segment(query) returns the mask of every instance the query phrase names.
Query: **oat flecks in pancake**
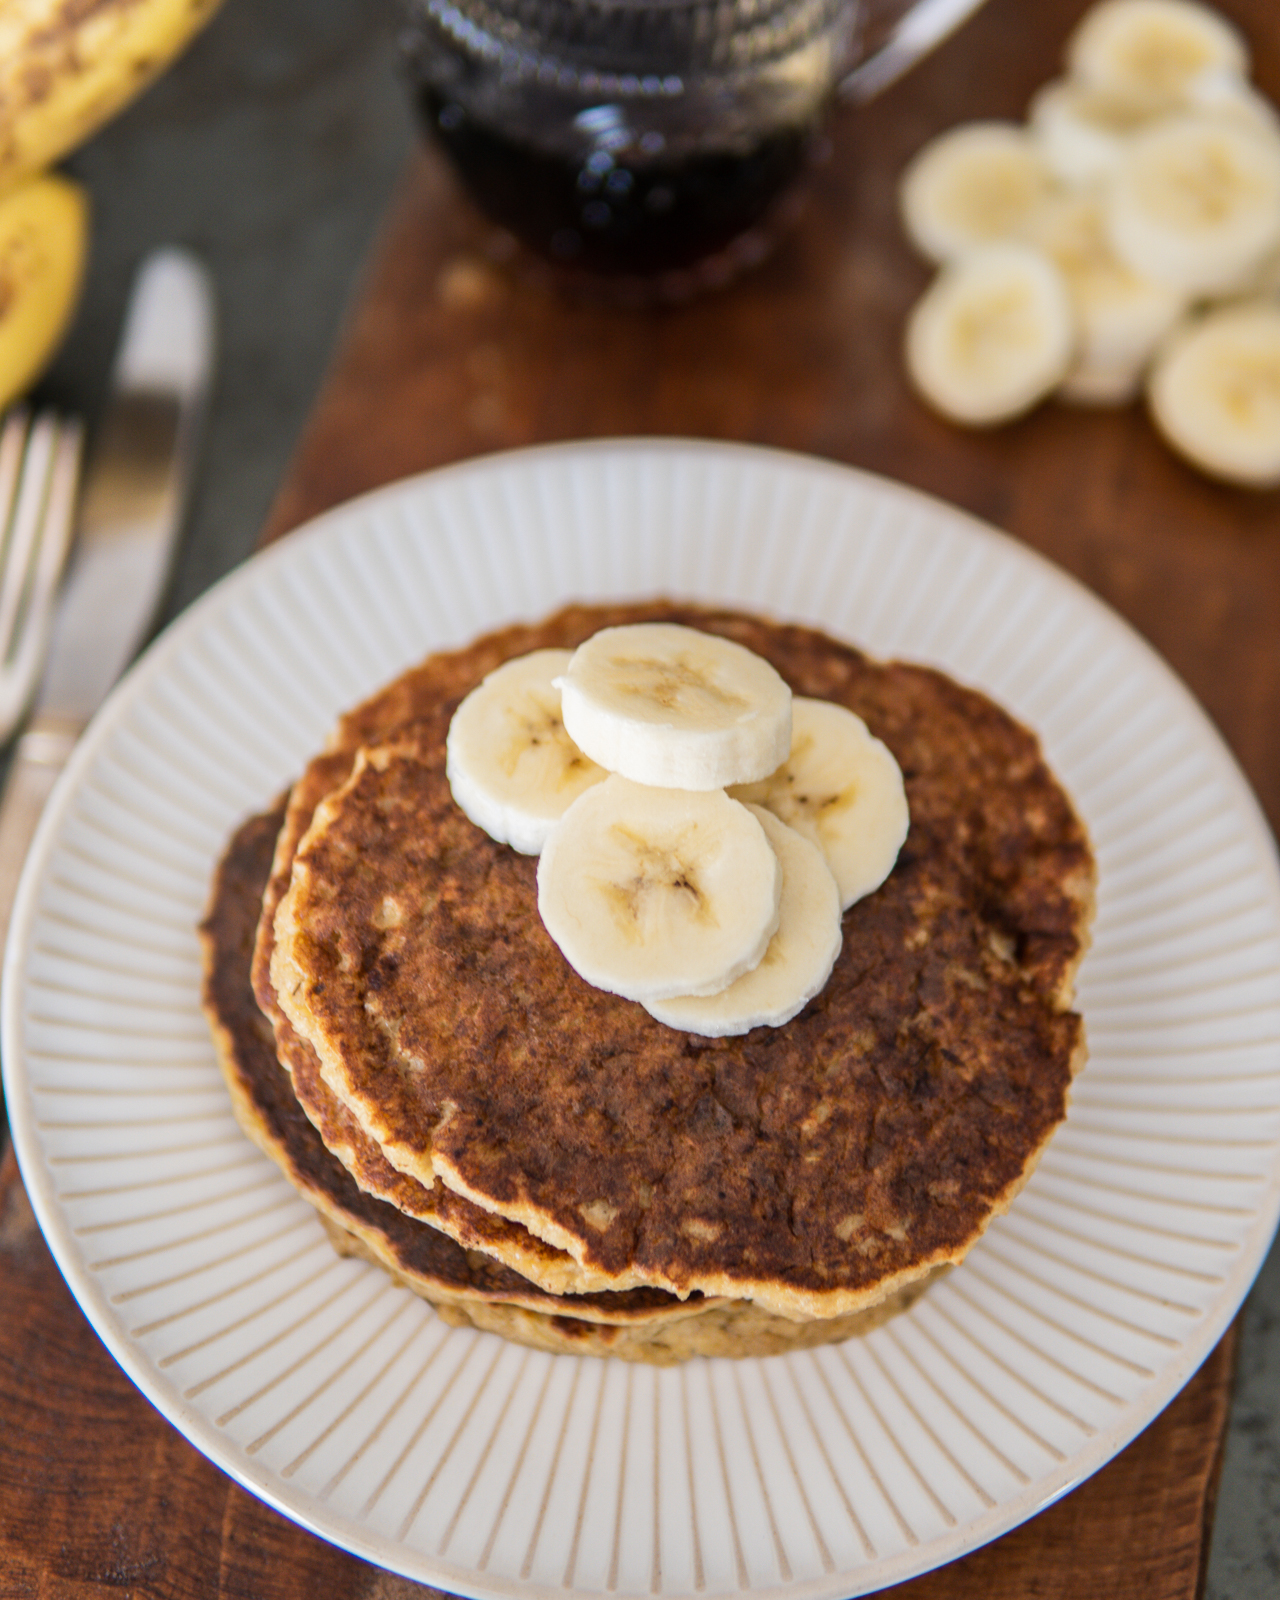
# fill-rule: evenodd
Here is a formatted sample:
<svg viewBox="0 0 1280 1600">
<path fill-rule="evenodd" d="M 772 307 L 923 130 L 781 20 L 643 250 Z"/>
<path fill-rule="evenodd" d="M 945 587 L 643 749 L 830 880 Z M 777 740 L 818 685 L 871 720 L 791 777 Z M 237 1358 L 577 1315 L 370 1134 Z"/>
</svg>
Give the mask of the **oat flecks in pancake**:
<svg viewBox="0 0 1280 1600">
<path fill-rule="evenodd" d="M 293 1094 L 329 1150 L 345 1165 L 362 1190 L 443 1231 L 465 1248 L 487 1251 L 551 1294 L 586 1293 L 620 1287 L 606 1275 L 581 1267 L 571 1256 L 442 1184 L 431 1182 L 429 1172 L 415 1177 L 392 1166 L 374 1139 L 324 1082 L 313 1046 L 298 1035 L 278 1005 L 267 973 L 273 944 L 271 918 L 288 879 L 295 849 L 318 799 L 335 777 L 350 767 L 351 757 L 341 758 L 337 766 L 328 755 L 315 761 L 292 791 L 275 848 L 253 955 L 253 986 L 260 1005 L 273 1022 L 276 1054 L 291 1078 Z"/>
<path fill-rule="evenodd" d="M 570 972 L 536 916 L 535 864 L 491 842 L 454 807 L 443 772 L 444 737 L 456 699 L 487 669 L 495 642 L 426 665 L 398 686 L 396 710 L 420 715 L 389 729 L 368 709 L 352 718 L 364 737 L 385 738 L 317 810 L 276 917 L 272 980 L 291 1022 L 316 1048 L 326 1081 L 401 1171 L 449 1186 L 554 1244 L 609 1281 L 746 1297 L 786 1316 L 828 1316 L 856 1310 L 965 1251 L 1022 1184 L 1065 1109 L 1071 1075 L 1084 1055 L 1081 1022 L 1067 1007 L 1091 907 L 1092 864 L 1084 832 L 1029 733 L 986 699 L 925 668 L 877 663 L 814 632 L 724 614 L 656 607 L 565 612 L 539 629 L 511 630 L 495 646 L 508 655 L 546 643 L 572 644 L 607 624 L 658 615 L 727 633 L 770 659 L 797 692 L 847 704 L 894 753 L 905 773 L 912 830 L 887 885 L 845 915 L 845 945 L 828 987 L 787 1027 L 720 1041 L 673 1033 L 629 1003 L 590 988 Z M 382 912 L 389 896 L 401 907 L 394 928 Z"/>
<path fill-rule="evenodd" d="M 208 912 L 200 929 L 205 953 L 204 1004 L 239 1121 L 280 1167 L 292 1184 L 330 1219 L 357 1236 L 368 1251 L 429 1298 L 499 1299 L 508 1304 L 563 1317 L 566 1304 L 486 1255 L 460 1248 L 451 1238 L 361 1190 L 325 1144 L 300 1107 L 277 1060 L 271 1028 L 256 1005 L 249 981 L 250 954 L 264 885 L 282 814 L 277 811 L 248 820 L 234 835 L 217 870 Z M 655 1289 L 576 1298 L 570 1304 L 576 1313 L 620 1323 L 639 1322 L 694 1310 Z"/>
<path fill-rule="evenodd" d="M 363 1191 L 397 1208 L 408 1216 L 440 1229 L 465 1249 L 485 1251 L 552 1295 L 582 1294 L 615 1287 L 603 1276 L 584 1272 L 569 1256 L 530 1234 L 523 1227 L 482 1208 L 440 1182 L 429 1188 L 392 1166 L 372 1138 L 324 1082 L 314 1050 L 282 1018 L 275 1027 L 276 1051 L 292 1077 L 293 1095 L 331 1153 L 340 1160 Z"/>
<path fill-rule="evenodd" d="M 698 1355 L 748 1357 L 807 1347 L 866 1332 L 909 1303 L 919 1291 L 914 1287 L 858 1315 L 826 1322 L 793 1323 L 746 1303 L 675 1301 L 658 1290 L 557 1300 L 486 1256 L 462 1250 L 451 1239 L 360 1191 L 299 1110 L 275 1058 L 271 1032 L 250 993 L 249 966 L 253 932 L 281 818 L 280 809 L 245 823 L 233 837 L 216 874 L 209 911 L 201 929 L 206 969 L 203 999 L 239 1120 L 303 1196 L 316 1206 L 338 1251 L 368 1257 L 430 1303 L 447 1321 L 472 1326 L 554 1353 L 588 1354 L 666 1365 Z"/>
<path fill-rule="evenodd" d="M 487 1250 L 552 1294 L 613 1290 L 618 1286 L 606 1275 L 581 1267 L 572 1257 L 433 1180 L 428 1170 L 416 1177 L 395 1169 L 360 1123 L 324 1084 L 312 1045 L 298 1035 L 278 1005 L 270 976 L 274 912 L 289 882 L 294 853 L 319 801 L 348 776 L 355 754 L 339 747 L 317 756 L 290 792 L 273 852 L 251 962 L 252 987 L 261 1010 L 274 1024 L 276 1053 L 293 1080 L 294 1095 L 330 1150 L 344 1163 L 363 1190 L 444 1231 L 465 1248 Z M 406 684 L 418 681 L 420 669 L 399 680 L 369 704 L 381 707 L 393 727 L 404 719 Z M 346 729 L 353 738 L 377 724 L 371 712 L 361 708 L 342 720 L 332 742 L 340 745 Z"/>
</svg>

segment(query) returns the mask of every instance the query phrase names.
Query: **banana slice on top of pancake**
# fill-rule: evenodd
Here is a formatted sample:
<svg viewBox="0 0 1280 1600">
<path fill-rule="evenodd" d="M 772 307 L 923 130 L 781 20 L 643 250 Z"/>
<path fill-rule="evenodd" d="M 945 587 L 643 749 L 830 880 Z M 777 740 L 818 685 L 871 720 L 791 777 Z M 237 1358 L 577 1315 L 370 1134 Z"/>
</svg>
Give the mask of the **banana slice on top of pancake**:
<svg viewBox="0 0 1280 1600">
<path fill-rule="evenodd" d="M 671 1027 L 709 1037 L 739 1035 L 759 1026 L 780 1026 L 794 1018 L 826 984 L 841 948 L 842 932 L 840 896 L 834 877 L 819 847 L 761 806 L 746 808 L 758 819 L 781 865 L 782 887 L 778 928 L 759 963 L 718 994 L 707 996 L 684 995 L 645 1003 L 652 1017 Z"/>
<path fill-rule="evenodd" d="M 538 854 L 538 909 L 548 932 L 574 970 L 591 985 L 645 1005 L 658 1020 L 687 1031 L 722 1037 L 790 1020 L 827 981 L 840 947 L 842 910 L 883 883 L 907 834 L 908 810 L 902 775 L 890 751 L 848 709 L 822 700 L 795 699 L 766 659 L 723 637 L 672 623 L 601 629 L 574 652 L 545 650 L 514 659 L 492 673 L 460 704 L 448 733 L 446 769 L 457 804 L 480 828 L 528 854 Z"/>
<path fill-rule="evenodd" d="M 580 646 L 557 683 L 561 690 L 564 724 L 573 741 L 598 764 L 639 784 L 704 792 L 764 778 L 786 758 L 791 742 L 791 692 L 780 676 L 764 658 L 725 637 L 678 625 L 654 623 L 602 629 Z"/>
<path fill-rule="evenodd" d="M 764 807 L 820 848 L 838 886 L 842 910 L 880 886 L 891 871 L 909 828 L 909 810 L 901 771 L 889 748 L 871 734 L 863 720 L 840 704 L 798 696 L 793 701 L 793 737 L 789 757 L 763 782 L 732 788 L 733 798 Z"/>
<path fill-rule="evenodd" d="M 508 661 L 489 674 L 461 703 L 451 722 L 446 745 L 446 772 L 455 801 L 474 824 L 522 854 L 539 855 L 552 827 L 582 792 L 604 779 L 606 773 L 577 747 L 563 726 L 560 692 L 553 681 L 567 669 L 572 653 L 566 649 L 542 649 Z"/>
<path fill-rule="evenodd" d="M 542 852 L 537 872 L 538 906 L 544 924 L 570 965 L 593 986 L 646 1004 L 680 994 L 710 995 L 721 991 L 760 962 L 778 928 L 783 872 L 759 818 L 721 791 L 658 789 L 614 774 L 582 795 L 553 829 Z"/>
</svg>

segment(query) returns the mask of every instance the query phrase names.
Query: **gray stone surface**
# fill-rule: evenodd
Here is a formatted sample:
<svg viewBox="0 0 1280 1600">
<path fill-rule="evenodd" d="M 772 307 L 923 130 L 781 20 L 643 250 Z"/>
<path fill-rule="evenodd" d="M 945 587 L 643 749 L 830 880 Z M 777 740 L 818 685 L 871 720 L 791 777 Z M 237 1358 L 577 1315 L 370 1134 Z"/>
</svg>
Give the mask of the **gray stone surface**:
<svg viewBox="0 0 1280 1600">
<path fill-rule="evenodd" d="M 89 188 L 94 209 L 93 254 L 80 313 L 41 392 L 95 417 L 133 269 L 148 249 L 168 241 L 194 247 L 209 261 L 217 287 L 221 356 L 201 468 L 167 610 L 172 615 L 251 550 L 308 408 L 414 132 L 394 60 L 393 0 L 226 0 L 226 5 L 173 68 L 134 105 L 65 163 Z"/>
<path fill-rule="evenodd" d="M 67 164 L 91 190 L 95 211 L 93 255 L 83 305 L 63 352 L 42 386 L 43 394 L 95 417 L 132 270 L 148 248 L 171 240 L 200 249 L 213 267 L 220 304 L 221 358 L 200 475 L 167 609 L 170 616 L 251 551 L 319 380 L 414 131 L 394 66 L 393 0 L 228 0 L 223 11 L 169 74 Z M 1280 1253 L 1273 1252 L 1247 1306 L 1239 1383 L 1226 1455 L 1206 1593 L 1209 1600 L 1276 1600 L 1280 1595 Z"/>
<path fill-rule="evenodd" d="M 1274 1247 L 1246 1303 L 1235 1396 L 1223 1464 L 1206 1587 L 1206 1600 L 1276 1600 L 1280 1595 L 1280 1247 Z"/>
</svg>

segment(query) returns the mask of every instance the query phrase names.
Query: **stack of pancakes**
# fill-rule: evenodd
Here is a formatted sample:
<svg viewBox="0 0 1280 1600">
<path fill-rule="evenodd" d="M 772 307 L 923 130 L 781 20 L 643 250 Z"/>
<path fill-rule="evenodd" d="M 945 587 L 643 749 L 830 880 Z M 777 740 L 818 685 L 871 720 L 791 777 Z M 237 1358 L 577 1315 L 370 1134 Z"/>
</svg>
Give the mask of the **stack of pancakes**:
<svg viewBox="0 0 1280 1600">
<path fill-rule="evenodd" d="M 338 1246 L 379 1262 L 446 1316 L 540 1347 L 670 1363 L 694 1354 L 757 1355 L 839 1339 L 873 1325 L 920 1293 L 932 1273 L 959 1259 L 1022 1185 L 1066 1108 L 1070 1080 L 1084 1058 L 1082 1021 L 1069 1007 L 1092 908 L 1093 864 L 1084 830 L 1028 732 L 986 698 L 925 667 L 877 662 L 814 631 L 724 612 L 648 605 L 566 609 L 541 625 L 513 627 L 417 666 L 344 717 L 283 802 L 238 830 L 220 863 L 203 927 L 206 1008 L 239 1120 L 324 1218 Z M 905 778 L 912 828 L 888 882 L 845 914 L 843 947 L 828 985 L 791 1023 L 718 1040 L 670 1030 L 637 1005 L 589 986 L 570 969 L 537 916 L 536 861 L 491 840 L 457 809 L 444 774 L 446 733 L 460 699 L 504 659 L 546 646 L 573 647 L 602 627 L 661 618 L 724 634 L 770 660 L 795 692 L 848 705 L 895 754 Z"/>
</svg>

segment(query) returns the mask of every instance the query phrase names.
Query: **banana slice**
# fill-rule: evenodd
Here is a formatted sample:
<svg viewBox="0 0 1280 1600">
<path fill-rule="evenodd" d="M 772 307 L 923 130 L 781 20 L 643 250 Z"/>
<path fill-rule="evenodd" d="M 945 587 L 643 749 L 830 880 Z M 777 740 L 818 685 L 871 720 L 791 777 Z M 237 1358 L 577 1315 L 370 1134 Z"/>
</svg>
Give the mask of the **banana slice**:
<svg viewBox="0 0 1280 1600">
<path fill-rule="evenodd" d="M 841 907 L 836 883 L 819 847 L 761 807 L 751 806 L 781 864 L 782 884 L 779 925 L 759 964 L 715 996 L 679 996 L 647 1003 L 646 1008 L 656 1019 L 676 1029 L 712 1037 L 742 1034 L 757 1026 L 780 1026 L 793 1018 L 825 985 L 842 945 Z"/>
<path fill-rule="evenodd" d="M 1238 31 L 1218 12 L 1188 0 L 1107 0 L 1088 11 L 1067 44 L 1066 59 L 1072 75 L 1117 99 L 1160 112 L 1185 104 L 1206 81 L 1230 76 L 1246 78 L 1249 67 L 1247 47 Z"/>
<path fill-rule="evenodd" d="M 1210 475 L 1257 488 L 1280 485 L 1280 306 L 1272 301 L 1218 308 L 1175 332 L 1153 367 L 1148 384 L 1149 405 L 1156 423 L 1173 447 Z"/>
<path fill-rule="evenodd" d="M 1121 404 L 1139 393 L 1143 375 L 1155 350 L 1188 306 L 1185 293 L 1136 274 L 1117 258 L 1110 245 L 1104 204 L 1097 192 L 1081 192 L 1061 197 L 1043 214 L 1035 240 L 1064 275 L 1076 319 L 1079 343 L 1074 361 L 1058 392 L 1065 399 L 1082 404 Z"/>
<path fill-rule="evenodd" d="M 1280 239 L 1280 139 L 1239 117 L 1192 113 L 1160 120 L 1136 136 L 1117 166 L 1108 195 L 1108 229 L 1117 254 L 1134 272 L 1196 295 L 1225 291 L 1251 272 Z"/>
<path fill-rule="evenodd" d="M 579 797 L 547 838 L 537 869 L 539 911 L 551 936 L 573 969 L 594 986 L 646 1004 L 679 994 L 715 995 L 760 962 L 779 924 L 782 871 L 761 823 L 748 809 L 721 792 L 657 789 L 614 774 Z"/>
<path fill-rule="evenodd" d="M 1280 244 L 1266 255 L 1232 292 L 1233 298 L 1248 300 L 1269 296 L 1280 295 Z"/>
<path fill-rule="evenodd" d="M 842 705 L 796 696 L 793 701 L 793 737 L 789 758 L 765 781 L 732 789 L 733 798 L 764 807 L 819 848 L 837 883 L 842 911 L 881 885 L 891 870 L 909 829 L 909 811 L 901 772 L 890 750 L 871 734 L 862 720 Z"/>
<path fill-rule="evenodd" d="M 1043 86 L 1033 98 L 1029 110 L 1029 124 L 1052 174 L 1072 188 L 1105 180 L 1115 168 L 1130 140 L 1150 119 L 1146 109 L 1072 79 L 1058 79 Z"/>
<path fill-rule="evenodd" d="M 1051 392 L 1064 379 L 1074 355 L 1076 332 L 1070 299 L 1062 274 L 1042 253 L 1025 245 L 1005 244 L 988 247 L 945 267 L 913 310 L 906 332 L 907 371 L 924 398 L 953 420 L 970 425 L 991 425 L 1019 415 Z"/>
<path fill-rule="evenodd" d="M 30 180 L 0 198 L 0 408 L 24 392 L 38 376 L 58 346 L 75 309 L 83 276 L 88 234 L 88 206 L 86 193 L 79 185 L 59 176 L 47 175 Z"/>
<path fill-rule="evenodd" d="M 509 661 L 492 672 L 462 701 L 451 722 L 446 744 L 446 773 L 456 802 L 471 821 L 498 840 L 529 856 L 539 854 L 552 827 L 585 789 L 603 780 L 606 773 L 579 750 L 565 731 L 555 678 L 567 668 L 572 652 L 561 649 L 543 649 Z"/>
<path fill-rule="evenodd" d="M 962 125 L 943 134 L 922 148 L 905 169 L 899 191 L 901 217 L 908 236 L 925 257 L 937 263 L 953 260 L 990 243 L 1021 237 L 1040 206 L 1054 190 L 1055 180 L 1033 136 L 1014 124 L 989 121 Z"/>
<path fill-rule="evenodd" d="M 579 647 L 557 684 L 561 690 L 565 728 L 579 747 L 596 762 L 641 784 L 674 789 L 711 790 L 764 777 L 782 761 L 790 746 L 790 689 L 764 659 L 731 640 L 680 625 L 655 623 L 603 629 Z"/>
<path fill-rule="evenodd" d="M 1276 133 L 1280 126 L 1280 115 L 1273 103 L 1247 80 L 1229 74 L 1222 76 L 1208 76 L 1194 85 L 1188 97 L 1187 109 L 1207 112 L 1252 123 L 1264 132 Z"/>
</svg>

